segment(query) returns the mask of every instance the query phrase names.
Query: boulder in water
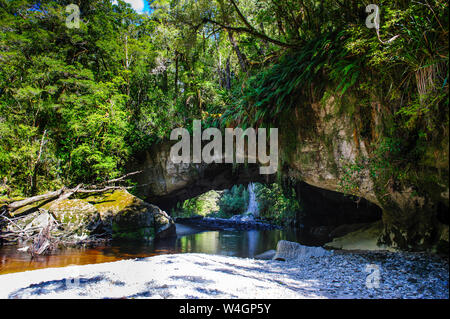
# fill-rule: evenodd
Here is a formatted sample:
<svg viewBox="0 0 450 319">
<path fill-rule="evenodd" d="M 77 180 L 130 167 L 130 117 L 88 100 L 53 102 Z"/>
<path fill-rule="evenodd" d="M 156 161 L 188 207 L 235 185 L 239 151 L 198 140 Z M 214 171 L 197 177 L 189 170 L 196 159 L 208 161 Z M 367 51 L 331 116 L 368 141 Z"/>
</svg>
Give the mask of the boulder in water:
<svg viewBox="0 0 450 319">
<path fill-rule="evenodd" d="M 174 237 L 177 235 L 176 232 L 176 227 L 174 222 L 172 218 L 164 211 L 153 205 L 151 205 L 153 208 L 153 213 L 155 225 L 155 234 L 156 238 L 165 238 Z"/>
<path fill-rule="evenodd" d="M 273 260 L 288 261 L 299 261 L 305 258 L 312 257 L 321 257 L 328 256 L 332 254 L 332 252 L 326 250 L 321 247 L 314 247 L 304 246 L 298 243 L 282 240 L 277 243 L 277 250 Z"/>
<path fill-rule="evenodd" d="M 96 208 L 100 215 L 103 227 L 108 233 L 112 234 L 113 239 L 146 241 L 151 240 L 156 237 L 162 237 L 175 236 L 175 225 L 172 219 L 163 211 L 156 206 L 147 203 L 124 190 L 117 190 L 111 193 L 107 193 L 89 197 L 84 200 L 92 204 Z"/>
</svg>

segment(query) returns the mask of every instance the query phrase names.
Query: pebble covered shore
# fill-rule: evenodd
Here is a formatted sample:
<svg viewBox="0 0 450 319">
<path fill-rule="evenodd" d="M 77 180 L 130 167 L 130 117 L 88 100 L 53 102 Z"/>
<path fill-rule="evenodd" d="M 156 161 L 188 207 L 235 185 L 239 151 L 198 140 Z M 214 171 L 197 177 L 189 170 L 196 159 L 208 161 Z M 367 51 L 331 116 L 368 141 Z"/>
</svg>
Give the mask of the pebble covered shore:
<svg viewBox="0 0 450 319">
<path fill-rule="evenodd" d="M 163 255 L 140 259 L 127 260 L 110 263 L 38 270 L 4 275 L 0 276 L 0 298 L 185 298 L 189 299 L 202 298 L 284 298 L 345 299 L 349 298 L 390 299 L 394 298 L 411 299 L 449 299 L 449 276 L 448 259 L 419 253 L 369 252 L 352 253 L 336 252 L 332 256 L 306 258 L 301 262 L 290 262 L 248 259 L 215 255 L 193 254 Z"/>
</svg>

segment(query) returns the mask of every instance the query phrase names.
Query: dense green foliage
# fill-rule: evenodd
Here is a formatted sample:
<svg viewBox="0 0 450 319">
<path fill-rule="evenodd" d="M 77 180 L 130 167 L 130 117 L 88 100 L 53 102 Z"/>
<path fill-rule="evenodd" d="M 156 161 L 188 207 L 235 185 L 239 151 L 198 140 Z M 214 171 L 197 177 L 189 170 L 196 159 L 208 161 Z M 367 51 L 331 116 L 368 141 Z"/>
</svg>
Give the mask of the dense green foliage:
<svg viewBox="0 0 450 319">
<path fill-rule="evenodd" d="M 81 3 L 82 19 L 79 29 L 70 29 L 65 26 L 65 15 L 64 7 L 72 1 L 40 1 L 36 3 L 28 1 L 1 1 L 0 11 L 2 31 L 0 41 L 2 52 L 0 62 L 1 117 L 0 122 L 0 175 L 17 193 L 31 194 L 52 188 L 61 184 L 68 185 L 81 182 L 94 182 L 117 176 L 131 153 L 140 147 L 145 140 L 158 137 L 161 119 L 145 121 L 145 129 L 141 121 L 147 111 L 154 117 L 155 99 L 164 104 L 164 99 L 157 95 L 161 81 L 149 71 L 156 66 L 157 49 L 149 39 L 155 27 L 147 17 L 138 15 L 121 1 L 117 7 L 105 1 L 88 1 Z M 126 65 L 126 53 L 134 63 Z"/>
<path fill-rule="evenodd" d="M 257 184 L 256 193 L 260 217 L 274 224 L 281 225 L 288 225 L 294 222 L 299 214 L 302 210 L 301 202 L 298 201 L 294 190 L 287 187 L 283 189 L 279 184 L 275 183 L 270 185 Z"/>
<path fill-rule="evenodd" d="M 243 185 L 235 185 L 229 190 L 225 190 L 219 202 L 220 212 L 222 216 L 226 217 L 230 217 L 234 215 L 244 214 L 247 210 L 248 205 L 249 201 L 249 192 L 247 188 Z"/>
<path fill-rule="evenodd" d="M 225 218 L 229 218 L 235 215 L 241 215 L 247 212 L 249 201 L 249 189 L 243 185 L 235 185 L 230 189 L 222 191 L 224 192 L 211 191 L 181 203 L 172 211 L 171 215 L 177 217 L 188 217 L 201 216 Z M 286 187 L 282 187 L 276 183 L 268 185 L 256 183 L 255 192 L 259 213 L 259 218 L 274 224 L 284 226 L 291 224 L 302 210 L 301 204 L 299 202 L 293 189 Z"/>
<path fill-rule="evenodd" d="M 247 189 L 244 185 L 235 185 L 231 188 L 223 191 L 211 191 L 187 200 L 182 203 L 178 203 L 177 207 L 173 210 L 171 215 L 177 217 L 184 217 L 203 216 L 225 218 L 229 218 L 235 215 L 244 214 L 247 208 L 249 199 L 249 193 Z"/>
<path fill-rule="evenodd" d="M 396 0 L 374 1 L 381 7 L 379 33 L 365 26 L 367 1 L 257 0 L 156 0 L 148 1 L 152 9 L 150 14 L 138 14 L 124 1 L 94 0 L 0 0 L 0 175 L 2 191 L 14 195 L 30 195 L 65 185 L 93 183 L 118 176 L 132 157 L 161 139 L 167 139 L 171 128 L 190 125 L 195 118 L 204 120 L 204 125 L 222 127 L 279 125 L 286 114 L 303 114 L 304 128 L 314 130 L 314 121 L 308 115 L 308 104 L 324 101 L 332 95 L 342 102 L 342 112 L 354 120 L 356 131 L 373 149 L 373 158 L 361 159 L 348 170 L 348 181 L 342 181 L 343 190 L 352 194 L 357 186 L 352 180 L 357 169 L 370 167 L 373 175 L 387 171 L 391 178 L 399 178 L 405 167 L 429 164 L 431 154 L 448 140 L 448 3 L 442 0 L 419 2 Z M 80 28 L 67 29 L 65 6 L 73 2 L 80 6 L 81 14 Z M 370 107 L 375 100 L 382 103 L 390 124 L 380 128 L 375 126 Z M 236 203 L 230 200 L 223 210 L 237 213 L 237 195 Z M 358 100 L 345 104 L 349 91 Z M 400 151 L 391 152 L 394 144 Z"/>
<path fill-rule="evenodd" d="M 213 190 L 199 196 L 189 199 L 181 203 L 177 203 L 177 207 L 171 211 L 171 216 L 176 217 L 186 217 L 201 216 L 205 217 L 215 213 L 220 210 L 219 203 L 222 193 L 223 192 Z"/>
<path fill-rule="evenodd" d="M 360 107 L 366 106 L 378 98 L 387 104 L 392 105 L 392 111 L 398 118 L 399 127 L 431 131 L 448 119 L 448 6 L 445 1 L 434 1 L 426 4 L 404 1 L 382 1 L 381 6 L 383 20 L 379 33 L 388 40 L 384 42 L 374 30 L 366 27 L 361 13 L 366 6 L 357 6 L 354 2 L 351 13 L 346 11 L 350 8 L 341 7 L 342 17 L 338 19 L 332 15 L 325 17 L 317 31 L 299 39 L 298 49 L 288 51 L 276 62 L 262 70 L 257 69 L 254 75 L 244 82 L 231 103 L 233 107 L 227 110 L 224 118 L 225 122 L 240 121 L 251 124 L 276 123 L 280 113 L 297 107 L 304 102 L 313 102 L 329 96 L 324 92 L 329 89 L 340 98 L 352 87 L 360 99 Z M 333 4 L 333 0 L 312 4 L 307 8 L 315 13 L 322 9 L 321 5 Z M 299 5 L 307 5 L 302 1 L 298 1 Z"/>
</svg>

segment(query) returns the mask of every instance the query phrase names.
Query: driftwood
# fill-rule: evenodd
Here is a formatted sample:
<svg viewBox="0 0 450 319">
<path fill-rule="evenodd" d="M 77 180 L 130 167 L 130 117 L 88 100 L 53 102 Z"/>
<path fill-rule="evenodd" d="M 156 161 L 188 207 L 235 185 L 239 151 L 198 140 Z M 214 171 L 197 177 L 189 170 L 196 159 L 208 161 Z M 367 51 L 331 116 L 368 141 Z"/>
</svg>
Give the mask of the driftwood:
<svg viewBox="0 0 450 319">
<path fill-rule="evenodd" d="M 45 194 L 32 197 L 22 200 L 13 202 L 7 205 L 6 207 L 8 211 L 12 212 L 20 208 L 39 201 L 48 200 L 53 199 L 58 197 L 63 193 L 64 189 L 61 189 L 56 191 L 47 193 Z"/>
<path fill-rule="evenodd" d="M 41 195 L 31 197 L 18 201 L 13 202 L 7 205 L 6 209 L 11 213 L 20 208 L 31 204 L 39 201 L 56 200 L 60 201 L 61 200 L 67 199 L 77 193 L 99 193 L 106 192 L 111 190 L 124 189 L 129 189 L 132 187 L 116 186 L 104 186 L 106 185 L 118 182 L 124 181 L 128 177 L 142 172 L 140 171 L 129 173 L 119 178 L 114 179 L 106 181 L 99 185 L 102 189 L 94 185 L 90 186 L 86 186 L 82 184 L 77 185 L 75 188 L 67 189 L 69 188 L 64 187 L 56 191 L 51 192 Z"/>
<path fill-rule="evenodd" d="M 23 241 L 24 241 L 29 245 L 22 248 L 18 250 L 28 252 L 31 256 L 31 258 L 44 254 L 54 249 L 55 247 L 64 242 L 62 238 L 56 238 L 52 237 L 51 232 L 57 225 L 57 223 L 50 214 L 46 226 L 42 227 L 39 226 L 22 228 L 11 220 L 5 217 L 17 230 L 10 230 L 1 234 L 1 238 L 6 241 L 16 242 L 19 237 Z"/>
<path fill-rule="evenodd" d="M 48 222 L 47 226 L 40 231 L 38 236 L 34 239 L 33 245 L 30 247 L 29 252 L 30 253 L 32 258 L 36 256 L 36 255 L 40 255 L 53 248 L 51 244 L 55 245 L 55 243 L 52 243 L 51 233 L 50 233 L 54 225 L 53 220 L 50 218 Z"/>
<path fill-rule="evenodd" d="M 21 227 L 19 221 L 29 215 L 14 216 L 14 212 L 23 207 L 37 202 L 48 201 L 61 201 L 69 198 L 76 194 L 90 194 L 107 192 L 112 190 L 125 189 L 130 189 L 130 187 L 112 185 L 110 184 L 124 182 L 127 177 L 141 173 L 141 171 L 136 171 L 117 178 L 106 181 L 98 185 L 88 185 L 80 184 L 73 188 L 68 188 L 64 187 L 58 190 L 16 201 L 8 203 L 0 207 L 0 244 L 3 242 L 26 242 L 29 246 L 20 249 L 31 254 L 32 258 L 50 251 L 59 245 L 64 245 L 73 244 L 72 233 L 61 230 L 60 226 L 50 214 L 46 226 Z M 52 237 L 52 230 L 58 227 L 57 238 Z M 95 235 L 93 239 L 99 239 Z"/>
</svg>

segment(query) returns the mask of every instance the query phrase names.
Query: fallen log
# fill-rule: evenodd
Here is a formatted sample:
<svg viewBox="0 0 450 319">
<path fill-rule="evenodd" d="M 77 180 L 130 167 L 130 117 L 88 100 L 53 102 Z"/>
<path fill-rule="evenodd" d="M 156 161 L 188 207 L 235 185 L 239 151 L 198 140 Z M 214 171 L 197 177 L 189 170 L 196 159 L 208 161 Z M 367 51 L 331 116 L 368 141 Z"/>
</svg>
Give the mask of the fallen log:
<svg viewBox="0 0 450 319">
<path fill-rule="evenodd" d="M 43 201 L 56 200 L 58 201 L 70 198 L 72 196 L 78 193 L 82 193 L 86 194 L 93 193 L 101 193 L 106 192 L 112 190 L 125 189 L 129 189 L 132 187 L 116 186 L 103 186 L 110 184 L 119 182 L 123 182 L 127 177 L 141 173 L 143 171 L 138 171 L 136 172 L 132 172 L 118 178 L 106 181 L 99 185 L 102 187 L 100 188 L 94 185 L 92 186 L 81 184 L 78 185 L 74 188 L 69 189 L 65 187 L 55 191 L 44 194 L 31 197 L 21 200 L 10 203 L 6 206 L 6 210 L 12 213 L 18 209 L 36 202 Z"/>
<path fill-rule="evenodd" d="M 9 204 L 6 206 L 8 211 L 12 212 L 20 208 L 31 204 L 36 202 L 54 199 L 59 197 L 64 192 L 65 188 L 61 188 L 61 189 L 56 191 L 47 193 L 45 194 L 27 198 L 22 200 L 13 202 Z"/>
</svg>

